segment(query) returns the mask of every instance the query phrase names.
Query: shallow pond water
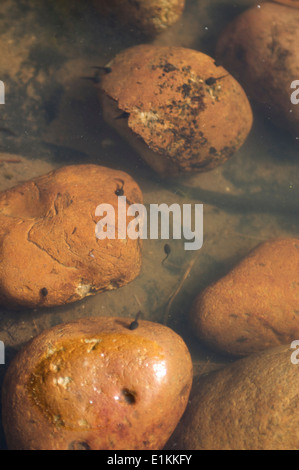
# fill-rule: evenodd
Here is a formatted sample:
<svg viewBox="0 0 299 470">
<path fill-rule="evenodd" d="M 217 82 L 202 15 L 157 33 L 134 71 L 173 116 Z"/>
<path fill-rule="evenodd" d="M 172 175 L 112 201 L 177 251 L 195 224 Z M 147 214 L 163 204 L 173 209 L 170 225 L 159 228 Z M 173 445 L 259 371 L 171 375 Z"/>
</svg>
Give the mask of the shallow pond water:
<svg viewBox="0 0 299 470">
<path fill-rule="evenodd" d="M 163 265 L 165 241 L 144 241 L 142 273 L 134 282 L 116 291 L 108 292 L 60 308 L 11 311 L 0 307 L 0 339 L 6 346 L 6 366 L 0 366 L 0 383 L 10 361 L 21 346 L 44 329 L 78 318 L 90 316 L 134 316 L 142 309 L 144 319 L 167 323 L 184 338 L 193 357 L 195 374 L 203 374 L 233 360 L 207 349 L 195 339 L 188 323 L 188 314 L 194 298 L 204 287 L 224 274 L 257 244 L 274 236 L 297 236 L 299 227 L 298 212 L 299 195 L 298 182 L 298 156 L 299 142 L 265 121 L 258 111 L 254 109 L 255 116 L 254 127 L 246 143 L 236 155 L 224 165 L 211 172 L 166 181 L 159 179 L 140 158 L 103 120 L 97 91 L 92 82 L 81 78 L 92 73 L 92 67 L 107 64 L 121 49 L 150 40 L 129 28 L 125 28 L 96 14 L 91 2 L 64 0 L 2 0 L 0 7 L 0 79 L 5 83 L 6 105 L 1 105 L 0 154 L 0 191 L 21 182 L 68 164 L 94 163 L 125 171 L 134 177 L 142 189 L 146 205 L 153 203 L 204 203 L 204 246 L 198 253 L 184 251 L 183 241 L 170 241 L 171 255 Z M 249 6 L 258 4 L 253 0 L 187 0 L 186 9 L 181 21 L 153 41 L 157 44 L 178 45 L 196 49 L 213 56 L 216 41 L 221 31 L 229 21 Z M 5 441 L 1 430 L 0 437 L 0 448 L 5 449 Z"/>
</svg>

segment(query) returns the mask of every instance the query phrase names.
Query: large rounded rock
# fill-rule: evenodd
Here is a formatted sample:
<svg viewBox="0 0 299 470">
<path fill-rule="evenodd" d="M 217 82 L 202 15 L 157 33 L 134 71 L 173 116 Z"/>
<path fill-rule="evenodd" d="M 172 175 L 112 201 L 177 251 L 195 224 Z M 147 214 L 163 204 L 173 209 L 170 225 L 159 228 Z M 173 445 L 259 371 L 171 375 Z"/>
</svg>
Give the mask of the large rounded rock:
<svg viewBox="0 0 299 470">
<path fill-rule="evenodd" d="M 95 215 L 97 206 L 103 203 L 111 204 L 118 217 L 118 190 L 122 189 L 130 202 L 142 203 L 142 195 L 138 186 L 128 174 L 95 165 L 80 165 L 65 167 L 0 193 L 0 303 L 7 305 L 18 305 L 31 307 L 42 306 L 49 307 L 69 303 L 108 289 L 120 287 L 131 281 L 139 274 L 141 263 L 141 250 L 139 240 L 97 239 L 95 231 L 99 218 Z"/>
<path fill-rule="evenodd" d="M 154 35 L 162 32 L 170 26 L 177 22 L 181 16 L 185 5 L 185 0 L 120 0 L 94 0 L 95 6 L 103 12 L 107 11 L 116 15 L 121 21 L 125 21 L 135 27 L 147 34 Z"/>
<path fill-rule="evenodd" d="M 275 239 L 260 245 L 254 250 L 224 277 L 200 293 L 194 303 L 191 313 L 191 319 L 196 335 L 212 347 L 223 352 L 239 356 L 243 356 L 276 345 L 289 343 L 299 338 L 299 239 Z"/>
<path fill-rule="evenodd" d="M 179 47 L 163 47 L 148 45 L 141 45 L 121 52 L 109 65 L 101 81 L 102 99 L 105 118 L 120 134 L 126 138 L 148 164 L 162 176 L 175 176 L 182 172 L 207 171 L 220 165 L 232 156 L 243 144 L 251 128 L 252 122 L 252 112 L 244 91 L 235 79 L 224 69 L 216 65 L 211 57 L 196 51 Z"/>
<path fill-rule="evenodd" d="M 281 346 L 243 359 L 224 369 L 211 374 L 207 377 L 201 378 L 192 391 L 190 403 L 184 416 L 167 446 L 168 449 L 183 450 L 299 450 L 299 434 L 298 430 L 299 422 L 299 380 L 298 365 L 293 364 L 292 359 L 293 350 L 286 346 Z"/>
<path fill-rule="evenodd" d="M 3 422 L 9 449 L 46 450 L 156 450 L 162 448 L 174 430 L 186 407 L 192 382 L 192 362 L 186 345 L 178 335 L 167 327 L 143 320 L 132 329 L 132 320 L 120 318 L 94 318 L 80 320 L 76 322 L 56 327 L 41 334 L 28 344 L 18 355 L 8 369 L 3 388 Z"/>
<path fill-rule="evenodd" d="M 299 8 L 299 0 L 274 0 L 275 2 L 280 3 L 287 6 L 294 8 Z"/>
<path fill-rule="evenodd" d="M 266 116 L 273 120 L 277 125 L 287 128 L 297 136 L 299 127 L 299 106 L 291 103 L 291 95 L 293 91 L 291 85 L 293 81 L 298 80 L 299 72 L 299 11 L 282 5 L 271 3 L 263 3 L 258 6 L 246 11 L 229 25 L 220 38 L 217 48 L 217 57 L 223 64 L 241 83 L 251 99 L 256 101 L 262 108 Z"/>
</svg>

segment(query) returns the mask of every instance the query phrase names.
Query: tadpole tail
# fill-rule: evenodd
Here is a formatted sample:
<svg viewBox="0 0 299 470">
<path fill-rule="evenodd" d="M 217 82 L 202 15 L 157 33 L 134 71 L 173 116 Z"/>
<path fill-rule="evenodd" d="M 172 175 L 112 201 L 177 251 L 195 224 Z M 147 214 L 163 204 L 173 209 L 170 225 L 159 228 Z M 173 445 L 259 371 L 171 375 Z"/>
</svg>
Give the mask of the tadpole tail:
<svg viewBox="0 0 299 470">
<path fill-rule="evenodd" d="M 103 72 L 104 74 L 108 74 L 112 72 L 112 69 L 110 67 L 100 66 L 94 66 L 91 68 L 98 70 L 99 72 Z"/>
<path fill-rule="evenodd" d="M 7 128 L 1 127 L 0 130 L 2 132 L 4 132 L 9 135 L 15 137 L 17 137 L 17 134 L 13 131 Z"/>
<path fill-rule="evenodd" d="M 163 260 L 161 264 L 164 265 L 167 260 L 169 257 L 168 253 L 167 255 Z"/>
<path fill-rule="evenodd" d="M 88 80 L 94 82 L 96 84 L 100 83 L 100 77 L 97 75 L 93 76 L 79 77 L 83 80 Z"/>
</svg>

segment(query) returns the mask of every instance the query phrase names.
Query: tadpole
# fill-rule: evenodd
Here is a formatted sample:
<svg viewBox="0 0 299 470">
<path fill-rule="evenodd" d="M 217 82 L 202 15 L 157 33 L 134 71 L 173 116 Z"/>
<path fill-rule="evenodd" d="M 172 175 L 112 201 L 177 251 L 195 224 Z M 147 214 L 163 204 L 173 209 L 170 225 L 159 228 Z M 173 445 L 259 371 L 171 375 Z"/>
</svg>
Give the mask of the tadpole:
<svg viewBox="0 0 299 470">
<path fill-rule="evenodd" d="M 131 114 L 125 111 L 123 112 L 118 116 L 114 118 L 116 119 L 114 120 L 128 119 L 130 115 Z"/>
<path fill-rule="evenodd" d="M 92 68 L 96 70 L 96 73 L 92 76 L 80 77 L 83 79 L 92 81 L 96 84 L 99 84 L 101 80 L 101 76 L 108 74 L 112 72 L 112 70 L 110 67 L 100 66 L 93 66 L 94 67 Z"/>
<path fill-rule="evenodd" d="M 112 72 L 112 68 L 111 67 L 103 66 L 93 66 L 93 68 L 97 70 L 103 74 L 108 74 Z"/>
<path fill-rule="evenodd" d="M 120 197 L 123 196 L 124 196 L 124 188 L 125 182 L 123 180 L 119 179 L 118 181 L 120 182 L 122 186 L 117 188 L 115 192 L 116 196 Z"/>
<path fill-rule="evenodd" d="M 139 327 L 139 323 L 138 321 L 142 313 L 143 312 L 139 311 L 136 316 L 134 321 L 129 325 L 129 329 L 133 331 L 134 330 L 138 328 Z"/>
<path fill-rule="evenodd" d="M 212 86 L 216 84 L 218 80 L 220 80 L 228 76 L 229 75 L 225 75 L 217 78 L 213 77 L 208 78 L 205 82 L 208 86 Z"/>
<path fill-rule="evenodd" d="M 41 289 L 40 293 L 42 296 L 43 297 L 47 297 L 48 295 L 48 289 L 44 287 L 44 288 Z"/>
<path fill-rule="evenodd" d="M 166 255 L 166 256 L 162 262 L 162 265 L 164 265 L 164 264 L 168 258 L 171 253 L 171 248 L 169 244 L 166 244 L 164 247 L 164 251 Z"/>
</svg>

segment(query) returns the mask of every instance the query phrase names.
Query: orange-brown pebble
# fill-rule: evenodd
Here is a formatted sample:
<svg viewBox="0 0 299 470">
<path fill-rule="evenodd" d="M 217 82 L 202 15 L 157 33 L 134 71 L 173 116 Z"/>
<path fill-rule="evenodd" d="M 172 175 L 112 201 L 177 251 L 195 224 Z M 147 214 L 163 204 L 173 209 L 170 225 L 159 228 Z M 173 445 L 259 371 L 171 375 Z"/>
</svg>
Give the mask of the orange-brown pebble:
<svg viewBox="0 0 299 470">
<path fill-rule="evenodd" d="M 98 240 L 95 233 L 96 225 L 100 218 L 95 215 L 96 209 L 101 203 L 111 204 L 118 214 L 118 200 L 116 192 L 120 185 L 120 179 L 124 184 L 124 193 L 131 202 L 142 203 L 142 193 L 133 179 L 125 173 L 94 165 L 78 165 L 64 167 L 0 193 L 0 302 L 6 306 L 49 307 L 70 303 L 105 290 L 111 290 L 124 285 L 133 280 L 139 273 L 141 265 L 141 248 L 138 240 Z"/>
<path fill-rule="evenodd" d="M 291 88 L 291 84 L 298 79 L 299 50 L 298 46 L 299 40 L 299 11 L 294 8 L 290 8 L 284 4 L 265 2 L 244 12 L 229 24 L 219 39 L 216 54 L 217 58 L 237 79 L 241 83 L 251 100 L 256 102 L 267 118 L 281 128 L 285 128 L 298 137 L 299 121 L 299 106 L 291 103 L 291 97 L 296 88 Z"/>
<path fill-rule="evenodd" d="M 126 138 L 154 170 L 164 176 L 177 175 L 181 172 L 208 171 L 225 162 L 242 146 L 252 126 L 252 111 L 244 91 L 235 79 L 223 68 L 217 65 L 211 57 L 196 51 L 179 47 L 162 47 L 150 45 L 141 45 L 123 51 L 109 64 L 110 72 L 103 75 L 101 83 L 104 113 L 106 120 Z"/>
<path fill-rule="evenodd" d="M 299 8 L 299 0 L 272 0 L 275 1 L 277 3 L 278 3 L 291 7 L 295 8 Z"/>
<path fill-rule="evenodd" d="M 188 408 L 166 448 L 174 452 L 182 450 L 299 450 L 299 416 L 298 412 L 299 400 L 298 392 L 299 386 L 299 379 L 298 366 L 291 361 L 294 351 L 288 345 L 270 349 L 238 361 L 220 371 L 215 372 L 206 377 L 201 377 L 192 391 Z"/>
<path fill-rule="evenodd" d="M 155 323 L 139 320 L 137 329 L 130 330 L 132 319 L 116 318 L 92 318 L 58 326 L 42 333 L 25 346 L 10 365 L 3 386 L 3 421 L 8 448 L 17 450 L 157 450 L 162 448 L 174 430 L 186 407 L 192 382 L 192 361 L 184 341 L 171 329 Z"/>
<path fill-rule="evenodd" d="M 162 32 L 177 22 L 182 15 L 185 5 L 185 0 L 134 0 L 133 2 L 130 0 L 94 0 L 95 6 L 102 12 L 107 12 L 115 14 L 118 17 L 120 21 L 128 23 L 133 26 L 150 35 L 154 35 Z"/>
<path fill-rule="evenodd" d="M 239 356 L 243 356 L 281 344 L 289 344 L 294 340 L 299 339 L 299 239 L 274 239 L 260 245 L 254 250 L 224 277 L 203 291 L 196 299 L 191 312 L 191 319 L 196 335 L 210 346 L 225 353 Z"/>
</svg>

